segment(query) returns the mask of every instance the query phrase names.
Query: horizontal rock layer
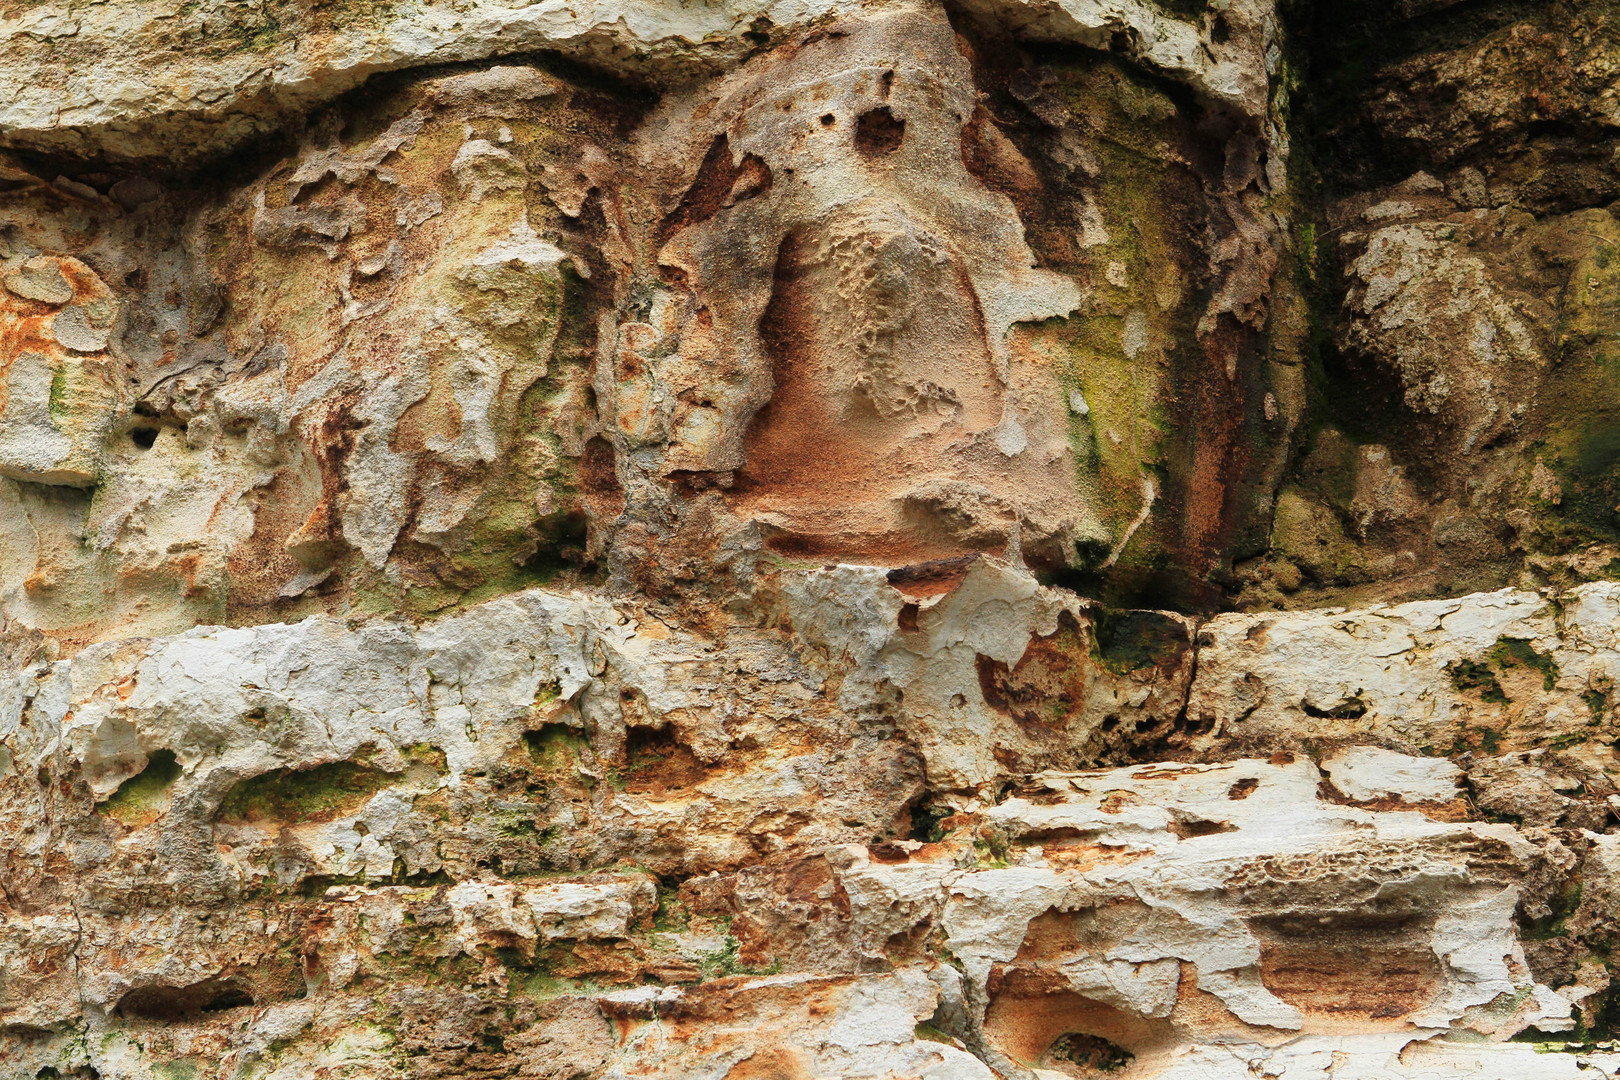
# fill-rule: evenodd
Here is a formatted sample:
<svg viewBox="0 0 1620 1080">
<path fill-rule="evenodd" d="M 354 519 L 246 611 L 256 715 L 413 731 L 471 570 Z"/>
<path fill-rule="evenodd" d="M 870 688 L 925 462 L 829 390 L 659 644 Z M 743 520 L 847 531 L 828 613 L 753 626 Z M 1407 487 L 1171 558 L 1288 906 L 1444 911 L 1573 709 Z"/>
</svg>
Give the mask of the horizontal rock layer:
<svg viewBox="0 0 1620 1080">
<path fill-rule="evenodd" d="M 60 660 L 37 638 L 0 693 L 7 860 L 3 1011 L 11 1067 L 118 1070 L 128 1054 L 182 1061 L 196 1039 L 269 1074 L 338 1066 L 372 1075 L 509 1066 L 671 1070 L 684 1076 L 747 1067 L 845 1075 L 988 1076 L 1123 1049 L 1136 1076 L 1244 1076 L 1251 1067 L 1327 1070 L 1342 1057 L 1371 1077 L 1468 1067 L 1527 1077 L 1557 1061 L 1519 1043 L 1488 1050 L 1456 1039 L 1576 1031 L 1609 983 L 1604 967 L 1554 947 L 1608 919 L 1610 712 L 1604 699 L 1620 597 L 1608 584 L 1548 596 L 1516 591 L 1350 612 L 1188 618 L 1154 612 L 1107 612 L 988 559 L 924 590 L 882 569 L 843 566 L 781 577 L 758 618 L 698 632 L 676 629 L 635 602 L 534 589 L 431 623 L 329 619 L 103 643 Z M 1564 750 L 1533 749 L 1524 732 L 1567 723 Z M 1053 763 L 1153 757 L 1153 763 L 1054 772 Z M 1475 740 L 1460 769 L 1431 746 L 1450 738 Z M 762 1044 L 761 1023 L 794 1033 Z"/>
<path fill-rule="evenodd" d="M 185 7 L 123 3 L 68 10 L 36 5 L 7 12 L 0 26 L 6 73 L 0 82 L 0 145 L 87 157 L 134 158 L 184 164 L 228 152 L 353 88 L 378 72 L 534 52 L 555 52 L 670 83 L 725 68 L 798 27 L 861 11 L 862 5 L 832 0 L 691 6 L 663 1 L 650 3 L 460 5 L 433 2 L 404 8 L 356 5 L 313 10 L 289 4 L 207 3 Z M 1196 30 L 1144 0 L 1111 0 L 1107 3 L 1048 0 L 983 0 L 984 12 L 1035 40 L 1069 41 L 1096 46 L 1124 34 L 1131 53 L 1153 67 L 1190 82 L 1233 107 L 1263 115 L 1267 85 L 1254 42 L 1221 41 L 1215 49 Z"/>
</svg>

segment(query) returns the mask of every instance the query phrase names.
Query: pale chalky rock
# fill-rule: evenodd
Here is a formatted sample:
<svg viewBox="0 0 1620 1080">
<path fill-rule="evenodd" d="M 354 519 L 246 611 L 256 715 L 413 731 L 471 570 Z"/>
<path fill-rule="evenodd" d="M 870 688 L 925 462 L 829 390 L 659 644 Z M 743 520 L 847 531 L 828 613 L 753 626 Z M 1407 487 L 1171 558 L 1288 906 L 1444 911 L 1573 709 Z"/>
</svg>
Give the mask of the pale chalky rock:
<svg viewBox="0 0 1620 1080">
<path fill-rule="evenodd" d="M 1408 803 L 1446 803 L 1457 797 L 1462 780 L 1462 771 L 1447 758 L 1414 758 L 1373 747 L 1355 746 L 1332 751 L 1323 759 L 1322 768 L 1337 791 L 1353 802 L 1369 802 L 1387 798 Z"/>
<path fill-rule="evenodd" d="M 1188 705 L 1189 713 L 1221 735 L 1267 745 L 1328 744 L 1337 739 L 1376 740 L 1421 754 L 1536 747 L 1552 741 L 1599 762 L 1610 753 L 1615 719 L 1610 696 L 1620 664 L 1615 628 L 1620 625 L 1620 590 L 1611 582 L 1593 582 L 1561 594 L 1513 590 L 1365 609 L 1218 616 L 1200 628 L 1199 669 Z"/>
</svg>

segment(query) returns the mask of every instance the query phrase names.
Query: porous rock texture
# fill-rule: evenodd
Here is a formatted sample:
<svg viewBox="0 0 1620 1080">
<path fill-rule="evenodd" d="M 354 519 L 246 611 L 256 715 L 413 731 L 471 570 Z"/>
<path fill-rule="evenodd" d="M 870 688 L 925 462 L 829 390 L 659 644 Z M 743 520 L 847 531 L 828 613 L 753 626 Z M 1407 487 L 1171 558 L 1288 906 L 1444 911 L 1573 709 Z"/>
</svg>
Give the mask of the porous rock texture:
<svg viewBox="0 0 1620 1080">
<path fill-rule="evenodd" d="M 300 3 L 277 0 L 0 0 L 0 1075 L 39 1080 L 460 1080 L 466 1078 L 1531 1080 L 1620 1076 L 1620 783 L 1620 10 L 1607 3 L 1415 0 L 880 0 Z"/>
</svg>

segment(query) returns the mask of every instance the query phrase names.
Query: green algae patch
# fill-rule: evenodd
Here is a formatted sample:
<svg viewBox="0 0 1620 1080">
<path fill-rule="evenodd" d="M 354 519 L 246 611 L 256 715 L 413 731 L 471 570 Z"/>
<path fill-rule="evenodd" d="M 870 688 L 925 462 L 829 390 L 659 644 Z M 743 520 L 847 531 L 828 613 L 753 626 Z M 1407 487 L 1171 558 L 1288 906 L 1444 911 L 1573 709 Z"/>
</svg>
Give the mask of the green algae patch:
<svg viewBox="0 0 1620 1080">
<path fill-rule="evenodd" d="M 1076 1032 L 1072 1032 L 1062 1036 L 1052 1044 L 1047 1056 L 1055 1061 L 1064 1062 L 1077 1066 L 1087 1075 L 1109 1074 L 1122 1072 L 1133 1063 L 1135 1055 L 1128 1050 L 1098 1036 Z"/>
<path fill-rule="evenodd" d="M 1486 652 L 1486 659 L 1502 671 L 1516 667 L 1528 668 L 1541 674 L 1543 689 L 1549 691 L 1554 689 L 1559 672 L 1556 663 L 1551 655 L 1536 651 L 1529 640 L 1503 637 Z"/>
<path fill-rule="evenodd" d="M 616 988 L 612 985 L 590 978 L 569 978 L 542 971 L 524 975 L 519 985 L 521 994 L 540 1003 L 560 998 L 585 997 L 598 994 Z M 523 969 L 523 965 L 515 963 L 504 963 L 507 968 Z M 497 950 L 511 955 L 513 950 Z"/>
<path fill-rule="evenodd" d="M 408 745 L 402 749 L 401 753 L 407 764 L 407 774 L 417 774 L 428 771 L 440 776 L 446 775 L 449 771 L 447 759 L 443 750 L 430 744 L 418 743 Z"/>
<path fill-rule="evenodd" d="M 373 794 L 395 781 L 398 777 L 352 761 L 326 763 L 304 770 L 280 770 L 243 781 L 233 787 L 221 804 L 215 820 L 239 823 L 266 821 L 296 823 L 329 821 L 359 809 Z"/>
<path fill-rule="evenodd" d="M 70 404 L 68 400 L 68 379 L 65 365 L 60 365 L 53 372 L 48 397 L 48 412 L 53 420 L 66 418 L 70 411 Z"/>
<path fill-rule="evenodd" d="M 1542 687 L 1546 692 L 1554 689 L 1559 672 L 1556 662 L 1550 654 L 1537 651 L 1530 640 L 1503 636 L 1487 650 L 1481 660 L 1457 660 L 1446 666 L 1446 670 L 1455 689 L 1461 692 L 1478 692 L 1484 702 L 1506 705 L 1512 702 L 1499 678 L 1520 668 L 1539 675 Z M 1600 700 L 1594 711 L 1596 715 L 1603 704 Z M 1594 707 L 1589 694 L 1587 704 Z"/>
<path fill-rule="evenodd" d="M 1179 621 L 1158 611 L 1140 610 L 1120 610 L 1098 607 L 1092 609 L 1094 643 L 1092 651 L 1093 657 L 1110 672 L 1121 674 L 1167 665 L 1173 667 L 1190 644 L 1186 627 Z"/>
<path fill-rule="evenodd" d="M 197 1080 L 200 1075 L 195 1059 L 187 1059 L 153 1064 L 153 1075 L 160 1080 Z"/>
<path fill-rule="evenodd" d="M 1179 20 L 1197 23 L 1210 11 L 1211 5 L 1209 0 L 1151 0 L 1151 5 L 1172 17 Z"/>
<path fill-rule="evenodd" d="M 1454 688 L 1460 692 L 1478 691 L 1483 701 L 1499 704 L 1507 704 L 1509 700 L 1490 666 L 1475 661 L 1459 660 L 1445 666 L 1445 670 L 1450 677 Z"/>
<path fill-rule="evenodd" d="M 761 966 L 747 965 L 739 961 L 740 940 L 728 932 L 724 935 L 721 947 L 699 955 L 695 961 L 700 970 L 703 981 L 729 977 L 734 975 L 763 976 L 778 974 L 784 969 L 780 959 L 773 959 L 769 965 Z"/>
<path fill-rule="evenodd" d="M 995 122 L 1049 178 L 1043 195 L 1005 184 L 990 163 L 970 164 L 983 181 L 1012 197 L 1041 265 L 1087 280 L 1094 291 L 1078 313 L 1017 327 L 1020 348 L 1052 392 L 1050 415 L 1064 417 L 1074 464 L 1073 483 L 1096 520 L 1077 530 L 1062 558 L 1064 568 L 1107 580 L 1065 580 L 1083 591 L 1125 601 L 1146 580 L 1162 574 L 1167 537 L 1157 502 L 1180 484 L 1189 464 L 1178 440 L 1177 389 L 1187 367 L 1204 357 L 1194 332 L 1204 300 L 1194 268 L 1202 263 L 1193 237 L 1202 234 L 1203 185 L 1187 162 L 1203 159 L 1188 143 L 1200 138 L 1174 88 L 1128 64 L 1086 51 L 1059 48 L 1042 54 L 1043 91 L 1053 109 L 1066 111 L 1096 162 L 1096 188 L 1078 195 L 1053 155 L 1061 157 L 1047 129 L 1004 119 L 1018 111 L 997 112 Z M 1187 208 L 1166 217 L 1165 207 Z"/>
<path fill-rule="evenodd" d="M 477 463 L 457 467 L 456 484 L 469 503 L 441 528 L 418 519 L 399 533 L 386 572 L 355 564 L 350 575 L 355 612 L 403 612 L 419 619 L 436 616 L 526 589 L 598 580 L 592 522 L 609 523 L 620 513 L 611 450 L 606 440 L 592 437 L 587 418 L 595 415 L 591 374 L 596 358 L 597 317 L 607 299 L 601 282 L 582 277 L 574 262 L 513 257 L 474 260 L 422 280 L 434 299 L 484 335 L 499 382 L 482 421 L 489 444 Z M 640 97 L 608 83 L 577 87 L 579 73 L 570 68 L 557 80 L 556 92 L 528 107 L 529 115 L 468 117 L 465 137 L 502 142 L 533 178 L 558 161 L 570 160 L 586 131 L 602 138 L 645 106 Z M 466 418 L 450 354 L 427 357 L 431 386 L 401 416 L 392 442 L 398 452 L 429 461 L 439 440 L 461 439 Z M 398 92 L 379 96 L 371 88 L 342 102 L 349 129 L 374 138 L 406 115 L 405 105 L 433 105 L 437 80 L 397 73 L 378 77 Z M 406 163 L 416 169 L 447 166 L 461 142 L 462 125 L 430 125 L 420 133 Z M 531 183 L 529 191 L 492 194 L 507 211 L 520 211 L 542 234 L 564 225 L 567 216 L 544 196 L 544 186 Z"/>
<path fill-rule="evenodd" d="M 1053 49 L 1043 55 L 1041 94 L 1065 111 L 1095 162 L 1095 183 L 1082 197 L 1051 197 L 1035 208 L 1044 218 L 1033 222 L 1029 206 L 1019 206 L 1041 264 L 1078 275 L 1092 288 L 1086 304 L 1075 315 L 1021 331 L 1036 339 L 1062 394 L 1052 408 L 1066 410 L 1078 481 L 1110 541 L 1103 549 L 1082 551 L 1079 536 L 1069 566 L 1083 576 L 1063 582 L 1118 606 L 1207 606 L 1230 551 L 1263 547 L 1270 520 L 1270 483 L 1252 484 L 1239 474 L 1242 461 L 1277 470 L 1284 428 L 1274 410 L 1299 394 L 1273 384 L 1269 366 L 1237 362 L 1238 353 L 1267 346 L 1263 334 L 1224 323 L 1217 333 L 1206 320 L 1212 291 L 1199 241 L 1220 215 L 1207 171 L 1220 152 L 1199 125 L 1200 105 L 1182 88 L 1122 61 L 1075 50 Z M 1034 157 L 1055 152 L 1035 132 L 1021 135 Z M 1185 10 L 1203 13 L 1203 3 L 1191 0 Z M 1053 191 L 1071 191 L 1055 180 Z"/>
<path fill-rule="evenodd" d="M 528 752 L 538 771 L 547 776 L 559 777 L 572 775 L 577 769 L 581 750 L 585 744 L 585 739 L 579 731 L 564 724 L 548 723 L 535 730 L 524 733 L 523 740 Z"/>
<path fill-rule="evenodd" d="M 1525 936 L 1531 940 L 1544 941 L 1568 936 L 1567 922 L 1579 907 L 1584 887 L 1578 880 L 1566 884 L 1564 888 L 1548 902 L 1549 914 L 1540 919 L 1531 921 L 1525 929 Z"/>
<path fill-rule="evenodd" d="M 172 750 L 158 749 L 148 755 L 148 763 L 141 772 L 125 781 L 99 808 L 102 813 L 128 827 L 135 828 L 149 824 L 161 817 L 167 808 L 170 790 L 183 771 Z"/>
<path fill-rule="evenodd" d="M 1620 538 L 1620 433 L 1620 345 L 1611 331 L 1620 308 L 1620 227 L 1605 210 L 1572 214 L 1563 227 L 1563 242 L 1579 244 L 1562 301 L 1556 329 L 1556 361 L 1539 396 L 1541 402 L 1526 422 L 1543 437 L 1530 445 L 1522 478 L 1527 504 L 1535 509 L 1535 547 L 1559 555 L 1593 542 L 1612 542 Z M 1553 493 L 1529 479 L 1531 461 L 1541 461 L 1558 479 Z"/>
</svg>

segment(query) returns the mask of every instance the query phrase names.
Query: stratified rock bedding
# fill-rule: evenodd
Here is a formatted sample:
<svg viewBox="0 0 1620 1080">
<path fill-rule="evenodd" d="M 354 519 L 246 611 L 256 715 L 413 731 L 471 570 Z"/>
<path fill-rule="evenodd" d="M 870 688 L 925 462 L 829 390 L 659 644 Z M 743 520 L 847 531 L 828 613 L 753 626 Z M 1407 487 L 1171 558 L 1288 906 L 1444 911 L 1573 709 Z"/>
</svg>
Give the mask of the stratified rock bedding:
<svg viewBox="0 0 1620 1080">
<path fill-rule="evenodd" d="M 1552 922 L 1603 931 L 1612 860 L 1604 810 L 1569 796 L 1606 785 L 1586 693 L 1620 655 L 1580 627 L 1620 623 L 1612 589 L 1588 586 L 1562 597 L 1508 593 L 1333 615 L 1222 616 L 1203 624 L 1157 612 L 1151 656 L 1101 647 L 1093 611 L 1004 564 L 980 559 L 944 591 L 919 600 L 882 571 L 845 566 L 783 576 L 749 621 L 678 631 L 636 601 L 531 589 L 434 621 L 330 618 L 103 643 L 59 659 L 43 640 L 17 647 L 0 714 L 9 755 L 2 826 L 9 837 L 3 995 L 10 1060 L 25 1068 L 141 1069 L 140 1059 L 179 1060 L 206 1034 L 213 1054 L 282 1076 L 326 1066 L 381 1074 L 559 1067 L 706 1075 L 754 1058 L 809 1075 L 985 1076 L 1059 1062 L 1076 1033 L 1128 1050 L 1142 1075 L 1244 1075 L 1252 1067 L 1327 1068 L 1341 1052 L 1368 1075 L 1428 1075 L 1429 1062 L 1534 1077 L 1549 1059 L 1522 1045 L 1473 1046 L 1532 1028 L 1553 1039 L 1587 1025 L 1610 980 L 1604 964 L 1524 938 Z M 1565 664 L 1522 713 L 1456 686 L 1444 664 L 1492 665 L 1492 645 L 1471 626 L 1518 632 L 1556 605 L 1586 616 L 1528 639 Z M 1512 767 L 1524 805 L 1481 818 L 1528 728 L 1581 711 L 1557 768 Z M 1283 665 L 1322 655 L 1363 693 L 1357 715 L 1245 661 L 1259 643 Z M 1453 619 L 1449 648 L 1416 665 L 1363 626 L 1422 627 Z M 1500 733 L 1491 756 L 1382 749 L 1442 733 Z M 1257 681 L 1301 716 L 1241 696 Z M 1526 677 L 1517 660 L 1501 670 L 1515 692 Z M 1331 695 L 1326 673 L 1297 675 Z M 1145 763 L 1075 770 L 1108 759 Z"/>
<path fill-rule="evenodd" d="M 14 3 L 0 7 L 0 1075 L 37 1080 L 469 1080 L 475 1078 L 1389 1080 L 1619 1076 L 1620 784 L 1620 392 L 1615 14 L 1604 4 L 1299 3 L 1262 0 L 890 0 L 757 4 Z"/>
</svg>

